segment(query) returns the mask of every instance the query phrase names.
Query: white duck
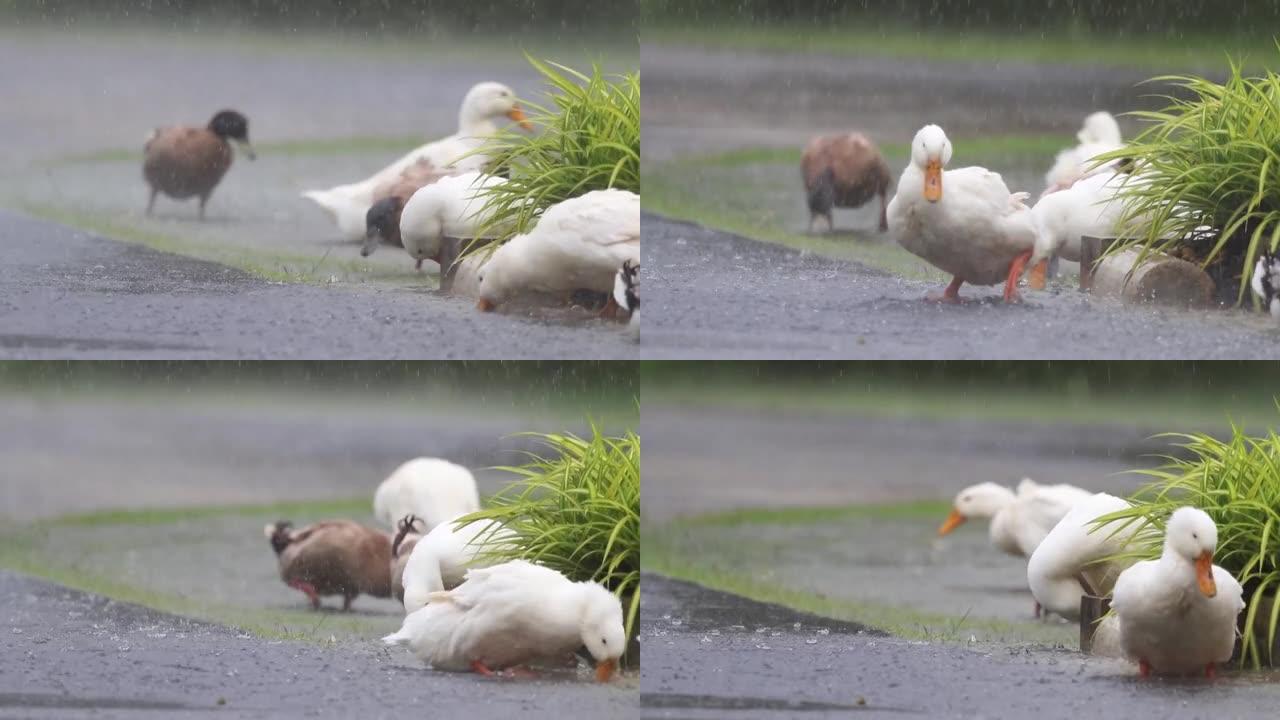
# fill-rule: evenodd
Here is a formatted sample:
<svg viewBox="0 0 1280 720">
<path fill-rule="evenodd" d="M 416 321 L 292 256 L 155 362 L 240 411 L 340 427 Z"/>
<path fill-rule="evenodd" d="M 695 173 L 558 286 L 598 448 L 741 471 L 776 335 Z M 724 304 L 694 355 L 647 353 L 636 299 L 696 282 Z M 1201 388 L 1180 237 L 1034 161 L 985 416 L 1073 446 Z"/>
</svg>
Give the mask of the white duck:
<svg viewBox="0 0 1280 720">
<path fill-rule="evenodd" d="M 1091 497 L 1094 493 L 1066 484 L 1042 485 L 1026 477 L 1018 484 L 1016 492 L 992 482 L 984 482 L 964 489 L 956 496 L 951 513 L 937 533 L 941 536 L 947 535 L 969 519 L 990 518 L 989 534 L 991 543 L 1003 552 L 1020 557 L 1029 557 L 1057 523 L 1066 515 L 1074 504 Z"/>
<path fill-rule="evenodd" d="M 1077 263 L 1081 256 L 1081 238 L 1085 235 L 1107 237 L 1115 235 L 1124 210 L 1124 204 L 1118 193 L 1132 177 L 1130 164 L 1121 160 L 1082 177 L 1068 188 L 1043 196 L 1030 211 L 1036 236 L 1034 249 L 1028 265 L 1033 271 L 1030 286 L 1039 289 L 1045 286 L 1045 269 L 1049 260 L 1059 256 Z"/>
<path fill-rule="evenodd" d="M 1103 493 L 1098 493 L 1075 504 L 1071 509 L 1040 543 L 1030 557 L 1027 570 L 1028 584 L 1036 600 L 1045 610 L 1073 620 L 1079 619 L 1081 597 L 1087 593 L 1103 597 L 1110 592 L 1118 575 L 1124 568 L 1123 564 L 1099 562 L 1102 558 L 1122 551 L 1136 530 L 1136 523 L 1125 526 L 1123 522 L 1114 521 L 1094 530 L 1093 521 L 1102 516 L 1128 508 L 1128 501 Z"/>
<path fill-rule="evenodd" d="M 1251 280 L 1251 287 L 1254 294 L 1258 297 L 1273 319 L 1280 319 L 1280 259 L 1264 251 L 1258 257 Z"/>
<path fill-rule="evenodd" d="M 446 270 L 445 263 L 453 260 L 442 255 L 445 237 L 469 240 L 475 238 L 488 219 L 483 209 L 486 203 L 483 191 L 506 182 L 502 177 L 474 172 L 444 178 L 415 192 L 403 207 L 400 220 L 400 235 L 404 248 L 416 262 L 415 267 L 420 270 L 424 260 L 430 259 L 442 265 L 441 270 Z"/>
<path fill-rule="evenodd" d="M 484 169 L 490 159 L 478 151 L 487 139 L 499 132 L 499 123 L 506 119 L 518 122 L 525 130 L 533 130 L 512 90 L 501 83 L 486 82 L 475 85 L 465 96 L 460 109 L 458 131 L 453 135 L 424 145 L 410 152 L 365 180 L 324 190 L 304 191 L 303 197 L 310 199 L 331 215 L 345 240 L 358 241 L 366 235 L 365 217 L 374 200 L 375 191 L 380 187 L 399 178 L 404 170 L 415 164 L 428 165 L 448 174 Z"/>
<path fill-rule="evenodd" d="M 1005 282 L 1004 299 L 1009 302 L 1019 301 L 1016 283 L 1034 246 L 1035 236 L 1030 220 L 1030 211 L 1024 203 L 1028 193 L 1010 193 L 1000 175 L 978 166 L 944 171 L 952 156 L 952 146 L 944 131 L 936 125 L 927 125 L 918 132 L 912 142 L 912 159 L 900 177 L 896 193 L 887 210 L 889 229 L 904 248 L 954 277 L 943 296 L 928 299 L 960 303 L 958 292 L 962 284 L 992 285 Z"/>
<path fill-rule="evenodd" d="M 1081 129 L 1077 134 L 1078 146 L 1061 151 L 1056 157 L 1053 165 L 1045 177 L 1046 187 L 1045 196 L 1069 187 L 1089 172 L 1093 166 L 1092 158 L 1103 153 L 1112 151 L 1122 147 L 1123 143 L 1119 127 L 1114 117 L 1109 112 L 1099 111 L 1087 116 Z"/>
<path fill-rule="evenodd" d="M 471 472 L 464 467 L 442 459 L 421 457 L 403 463 L 380 484 L 375 493 L 373 504 L 374 512 L 379 521 L 394 529 L 398 529 L 400 520 L 412 514 L 422 520 L 427 531 L 447 520 L 479 510 L 480 506 L 475 480 Z"/>
<path fill-rule="evenodd" d="M 403 602 L 406 612 L 413 612 L 428 604 L 431 594 L 456 587 L 463 582 L 468 568 L 481 566 L 476 564 L 479 557 L 485 550 L 492 550 L 511 537 L 511 533 L 496 523 L 480 521 L 459 527 L 453 518 L 436 526 L 415 543 L 403 571 Z"/>
<path fill-rule="evenodd" d="M 492 311 L 515 294 L 527 290 L 551 293 L 565 293 L 584 288 L 609 295 L 604 315 L 611 316 L 617 312 L 612 295 L 617 272 L 626 262 L 640 263 L 640 195 L 617 189 L 592 192 L 561 202 L 547 209 L 529 233 L 516 236 L 496 250 L 481 272 L 479 310 Z"/>
<path fill-rule="evenodd" d="M 1228 661 L 1233 653 L 1237 632 L 1236 618 L 1245 606 L 1242 587 L 1230 573 L 1212 562 L 1217 542 L 1217 528 L 1211 518 L 1199 509 L 1184 506 L 1173 513 L 1167 525 L 1163 551 L 1160 559 L 1140 562 L 1122 572 L 1115 584 L 1111 605 L 1119 624 L 1121 648 L 1132 659 L 1138 661 L 1141 675 L 1146 678 L 1150 673 L 1183 675 L 1204 672 L 1209 678 L 1215 675 L 1215 664 Z"/>
<path fill-rule="evenodd" d="M 399 631 L 383 638 L 384 644 L 405 646 L 433 669 L 451 671 L 471 670 L 489 676 L 493 671 L 543 660 L 560 661 L 584 644 L 597 663 L 596 678 L 603 683 L 611 677 L 626 644 L 620 599 L 595 582 L 573 582 L 555 570 L 518 560 L 486 568 L 469 570 L 465 581 L 453 590 L 434 593 L 428 605 L 408 615 Z"/>
</svg>

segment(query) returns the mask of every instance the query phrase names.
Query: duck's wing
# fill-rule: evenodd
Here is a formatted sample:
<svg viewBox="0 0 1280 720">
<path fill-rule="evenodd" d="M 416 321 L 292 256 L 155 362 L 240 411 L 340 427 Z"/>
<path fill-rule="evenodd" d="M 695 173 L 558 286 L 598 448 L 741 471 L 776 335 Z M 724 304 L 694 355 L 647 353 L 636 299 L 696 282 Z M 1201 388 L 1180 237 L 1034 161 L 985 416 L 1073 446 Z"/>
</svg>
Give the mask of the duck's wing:
<svg viewBox="0 0 1280 720">
<path fill-rule="evenodd" d="M 1137 563 L 1126 569 L 1118 576 L 1112 591 L 1111 606 L 1116 612 L 1121 614 L 1141 611 L 1145 606 L 1150 594 L 1153 578 L 1158 568 L 1158 561 L 1150 560 Z"/>
<path fill-rule="evenodd" d="M 1217 596 L 1223 598 L 1223 602 L 1228 602 L 1234 610 L 1233 614 L 1237 614 L 1245 608 L 1245 602 L 1243 598 L 1243 588 L 1236 578 L 1228 571 L 1216 564 L 1213 568 L 1213 576 L 1217 590 Z"/>
</svg>

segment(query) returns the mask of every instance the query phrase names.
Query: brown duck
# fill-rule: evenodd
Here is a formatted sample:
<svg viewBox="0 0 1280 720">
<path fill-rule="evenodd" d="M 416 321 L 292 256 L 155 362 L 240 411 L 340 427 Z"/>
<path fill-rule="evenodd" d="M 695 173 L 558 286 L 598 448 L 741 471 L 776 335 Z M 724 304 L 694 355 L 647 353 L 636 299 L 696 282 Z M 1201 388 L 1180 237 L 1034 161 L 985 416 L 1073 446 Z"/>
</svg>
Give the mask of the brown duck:
<svg viewBox="0 0 1280 720">
<path fill-rule="evenodd" d="M 399 521 L 397 534 L 391 548 L 391 560 L 390 571 L 393 597 L 402 603 L 404 595 L 403 575 L 410 556 L 417 543 L 424 535 L 423 531 L 424 527 L 421 519 L 411 514 L 406 516 Z"/>
<path fill-rule="evenodd" d="M 278 557 L 281 578 L 289 586 L 306 594 L 314 608 L 319 609 L 321 596 L 339 595 L 343 597 L 343 610 L 349 610 L 353 599 L 362 593 L 383 598 L 391 595 L 390 569 L 391 557 L 391 538 L 384 533 L 344 519 L 320 522 L 295 530 L 290 522 L 282 521 L 266 526 L 264 531 Z"/>
<path fill-rule="evenodd" d="M 233 140 L 240 144 L 251 161 L 255 158 L 248 136 L 248 120 L 237 111 L 225 110 L 217 113 L 205 128 L 179 126 L 156 129 L 146 144 L 143 172 L 151 191 L 147 211 L 151 215 L 158 192 L 177 200 L 199 197 L 199 217 L 204 220 L 207 200 L 232 164 L 233 154 L 229 141 Z"/>
<path fill-rule="evenodd" d="M 878 148 L 864 135 L 854 132 L 813 138 L 805 149 L 802 159 L 802 172 L 810 213 L 809 232 L 812 232 L 816 218 L 823 217 L 827 220 L 828 230 L 834 231 L 832 207 L 850 208 L 859 207 L 878 196 L 880 200 L 879 229 L 882 233 L 888 230 L 886 211 L 892 176 Z"/>
</svg>

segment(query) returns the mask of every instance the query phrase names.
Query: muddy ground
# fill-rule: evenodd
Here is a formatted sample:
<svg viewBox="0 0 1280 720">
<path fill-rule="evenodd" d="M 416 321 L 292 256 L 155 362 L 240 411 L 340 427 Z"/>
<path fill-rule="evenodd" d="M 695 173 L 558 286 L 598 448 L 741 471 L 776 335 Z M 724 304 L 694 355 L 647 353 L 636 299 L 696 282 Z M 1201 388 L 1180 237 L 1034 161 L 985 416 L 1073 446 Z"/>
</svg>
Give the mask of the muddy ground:
<svg viewBox="0 0 1280 720">
<path fill-rule="evenodd" d="M 997 288 L 965 287 L 960 293 L 974 301 L 957 307 L 923 302 L 926 293 L 942 290 L 942 284 L 908 280 L 849 261 L 833 259 L 649 214 L 643 218 L 646 307 L 642 353 L 647 359 L 704 358 L 817 359 L 1270 359 L 1275 357 L 1280 331 L 1265 315 L 1230 310 L 1201 312 L 1151 307 L 1126 307 L 1063 288 L 1048 292 L 1025 292 L 1023 305 L 1005 305 Z"/>
<path fill-rule="evenodd" d="M 635 67 L 636 50 L 604 38 L 568 41 L 553 37 L 470 37 L 468 42 L 218 32 L 208 27 L 197 36 L 158 29 L 10 28 L 0 30 L 0 85 L 6 88 L 6 111 L 0 119 L 0 160 L 18 171 L 0 176 L 0 206 L 95 233 L 88 237 L 3 214 L 0 219 L 9 277 L 0 293 L 0 353 L 14 357 L 220 357 L 319 358 L 634 357 L 635 345 L 586 312 L 548 313 L 513 308 L 507 317 L 479 315 L 468 299 L 437 296 L 434 272 L 416 274 L 403 250 L 388 247 L 362 260 L 355 245 L 339 242 L 329 218 L 297 195 L 303 190 L 359 180 L 425 140 L 455 132 L 460 99 L 475 82 L 499 79 L 521 94 L 537 97 L 541 82 L 520 53 L 521 46 L 574 66 L 602 58 L 610 69 Z M 249 116 L 251 138 L 260 150 L 256 163 L 239 157 L 212 198 L 206 223 L 195 221 L 195 204 L 159 200 L 155 218 L 143 215 L 147 195 L 140 173 L 141 144 L 153 127 L 180 123 L 202 125 L 222 107 L 234 107 Z M 220 267 L 195 268 L 183 258 L 160 254 L 127 255 L 101 235 L 245 270 L 251 277 Z M 170 283 L 139 283 L 137 278 L 168 278 Z M 33 290 L 16 298 L 15 283 Z M 87 278 L 89 287 L 67 281 Z"/>
</svg>

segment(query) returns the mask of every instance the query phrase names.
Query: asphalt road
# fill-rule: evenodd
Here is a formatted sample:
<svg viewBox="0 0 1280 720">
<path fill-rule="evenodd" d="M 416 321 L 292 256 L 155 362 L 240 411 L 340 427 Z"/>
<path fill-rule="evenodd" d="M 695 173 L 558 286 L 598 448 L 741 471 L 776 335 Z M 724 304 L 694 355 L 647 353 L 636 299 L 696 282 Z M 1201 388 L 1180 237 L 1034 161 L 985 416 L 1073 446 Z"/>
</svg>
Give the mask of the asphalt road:
<svg viewBox="0 0 1280 720">
<path fill-rule="evenodd" d="M 0 359 L 397 359 L 520 358 L 615 359 L 634 357 L 638 349 L 625 328 L 601 321 L 558 323 L 509 315 L 480 314 L 467 299 L 437 297 L 431 291 L 338 285 L 326 286 L 270 282 L 229 267 L 123 243 L 0 210 L 0 231 L 5 257 L 0 266 Z"/>
<path fill-rule="evenodd" d="M 640 706 L 644 718 L 870 718 L 1016 718 L 1073 719 L 1092 717 L 1267 718 L 1280 700 L 1280 683 L 1227 672 L 1216 680 L 1139 680 L 1134 667 L 1123 661 L 1091 658 L 1063 648 L 996 648 L 990 646 L 906 641 L 879 636 L 851 624 L 842 624 L 651 575 L 644 577 L 641 614 L 643 666 Z"/>
<path fill-rule="evenodd" d="M 426 671 L 408 654 L 387 651 L 372 640 L 362 644 L 329 646 L 287 641 L 264 642 L 227 627 L 195 621 L 75 591 L 0 570 L 0 718 L 197 718 L 322 717 L 401 718 L 419 712 L 461 717 L 634 717 L 636 700 L 635 688 L 566 678 L 529 681 L 489 681 L 471 674 L 448 674 Z"/>
<path fill-rule="evenodd" d="M 999 288 L 965 287 L 960 293 L 974 301 L 958 307 L 924 302 L 925 294 L 942 287 L 903 279 L 852 262 L 832 259 L 648 214 L 643 217 L 646 306 L 642 353 L 648 359 L 709 358 L 820 359 L 1274 359 L 1280 352 L 1280 330 L 1263 315 L 1232 311 L 1199 312 L 1125 306 L 1086 297 L 1073 290 L 1024 293 L 1025 304 L 1009 307 L 999 300 Z"/>
</svg>

